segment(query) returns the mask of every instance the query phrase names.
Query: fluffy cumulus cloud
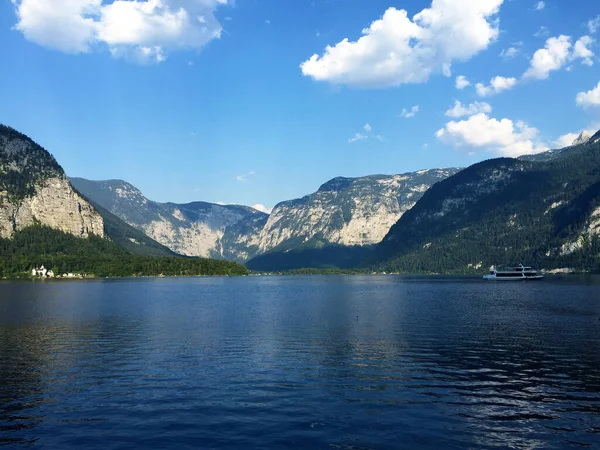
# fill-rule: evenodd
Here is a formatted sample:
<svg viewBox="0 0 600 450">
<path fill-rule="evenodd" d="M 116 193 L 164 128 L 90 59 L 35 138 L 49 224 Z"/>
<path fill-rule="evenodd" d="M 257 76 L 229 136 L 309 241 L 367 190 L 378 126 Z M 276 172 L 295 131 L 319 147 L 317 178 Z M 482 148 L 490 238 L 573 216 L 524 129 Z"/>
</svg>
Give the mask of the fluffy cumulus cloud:
<svg viewBox="0 0 600 450">
<path fill-rule="evenodd" d="M 571 44 L 571 40 L 569 36 L 561 35 L 562 36 L 549 38 L 546 42 L 545 48 L 537 50 L 534 54 L 530 62 L 530 66 L 524 74 L 524 78 L 543 79 L 547 78 L 550 72 L 560 69 L 569 59 Z"/>
<path fill-rule="evenodd" d="M 490 80 L 490 84 L 487 86 L 481 83 L 476 83 L 476 91 L 479 96 L 484 97 L 490 96 L 504 91 L 512 89 L 517 83 L 517 79 L 512 77 L 508 77 L 496 76 Z"/>
<path fill-rule="evenodd" d="M 539 1 L 534 5 L 534 9 L 537 11 L 539 11 L 545 9 L 545 5 L 546 6 L 544 1 Z"/>
<path fill-rule="evenodd" d="M 468 105 L 464 105 L 459 101 L 455 101 L 453 107 L 449 109 L 444 114 L 449 117 L 456 118 L 475 115 L 481 113 L 490 113 L 492 110 L 492 106 L 485 102 L 475 102 Z"/>
<path fill-rule="evenodd" d="M 464 76 L 460 75 L 462 76 L 458 76 L 455 81 L 455 85 L 456 89 L 462 90 L 463 89 L 471 85 L 471 84 L 468 79 Z"/>
<path fill-rule="evenodd" d="M 596 87 L 586 92 L 582 92 L 578 93 L 576 97 L 576 101 L 577 105 L 584 107 L 600 107 L 600 81 Z"/>
<path fill-rule="evenodd" d="M 18 20 L 15 28 L 23 33 L 26 39 L 43 46 L 69 53 L 86 53 L 106 45 L 114 56 L 127 58 L 140 62 L 162 62 L 165 58 L 167 53 L 174 50 L 202 48 L 207 42 L 220 37 L 222 29 L 214 14 L 218 6 L 227 4 L 227 0 L 191 0 L 186 2 L 176 0 L 11 0 L 15 6 Z"/>
<path fill-rule="evenodd" d="M 589 36 L 582 36 L 575 44 L 573 50 L 573 59 L 582 59 L 584 64 L 591 66 L 594 64 L 593 60 L 594 54 L 589 47 L 594 43 L 594 39 Z"/>
<path fill-rule="evenodd" d="M 536 50 L 530 62 L 530 66 L 524 74 L 522 78 L 529 79 L 544 79 L 548 78 L 550 73 L 560 69 L 570 62 L 581 59 L 584 64 L 591 66 L 593 62 L 594 53 L 589 48 L 595 41 L 589 36 L 583 36 L 572 45 L 570 36 L 561 35 L 557 37 L 552 37 L 547 40 L 544 48 Z"/>
<path fill-rule="evenodd" d="M 547 147 L 537 141 L 538 130 L 520 121 L 515 123 L 511 120 L 506 118 L 499 120 L 490 117 L 484 113 L 480 113 L 461 121 L 451 121 L 436 133 L 436 137 L 440 140 L 471 151 L 483 150 L 490 151 L 502 156 L 515 157 L 525 154 L 532 154 L 547 151 Z"/>
<path fill-rule="evenodd" d="M 487 47 L 498 37 L 499 30 L 496 17 L 503 0 L 433 0 L 431 6 L 410 18 L 405 10 L 390 7 L 381 18 L 362 31 L 363 36 L 354 42 L 347 38 L 332 46 L 327 46 L 323 55 L 316 54 L 301 64 L 302 73 L 316 80 L 361 87 L 376 87 L 395 86 L 408 83 L 424 83 L 433 73 L 441 73 L 450 77 L 452 62 L 468 60 Z"/>
</svg>

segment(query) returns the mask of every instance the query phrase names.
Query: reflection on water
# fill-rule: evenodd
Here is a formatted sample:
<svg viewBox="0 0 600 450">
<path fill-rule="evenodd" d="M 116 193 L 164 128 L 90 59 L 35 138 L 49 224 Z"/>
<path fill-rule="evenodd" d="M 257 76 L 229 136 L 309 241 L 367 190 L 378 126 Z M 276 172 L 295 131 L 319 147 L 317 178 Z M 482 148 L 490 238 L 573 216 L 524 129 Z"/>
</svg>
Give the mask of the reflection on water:
<svg viewBox="0 0 600 450">
<path fill-rule="evenodd" d="M 18 446 L 34 443 L 49 448 L 174 448 L 306 448 L 377 449 L 400 448 L 557 448 L 600 445 L 600 284 L 597 278 L 551 278 L 540 283 L 486 283 L 472 277 L 257 277 L 251 278 L 154 279 L 63 283 L 0 283 L 0 444 Z"/>
</svg>

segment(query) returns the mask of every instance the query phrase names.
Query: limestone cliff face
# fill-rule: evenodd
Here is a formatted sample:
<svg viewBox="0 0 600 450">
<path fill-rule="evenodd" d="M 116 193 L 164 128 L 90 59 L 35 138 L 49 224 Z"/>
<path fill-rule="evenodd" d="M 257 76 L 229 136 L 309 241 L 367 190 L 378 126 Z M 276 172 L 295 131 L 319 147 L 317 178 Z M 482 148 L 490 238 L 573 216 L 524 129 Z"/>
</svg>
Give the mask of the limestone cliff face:
<svg viewBox="0 0 600 450">
<path fill-rule="evenodd" d="M 13 232 L 38 223 L 84 238 L 93 234 L 104 238 L 104 227 L 102 218 L 91 205 L 75 192 L 66 178 L 57 177 L 45 180 L 35 187 L 35 193 L 15 202 L 9 201 L 6 191 L 0 192 L 0 237 L 11 237 Z"/>
<path fill-rule="evenodd" d="M 7 127 L 0 126 L 0 237 L 9 238 L 16 231 L 35 224 L 45 225 L 84 238 L 93 234 L 104 238 L 104 226 L 102 218 L 88 202 L 75 192 L 61 168 L 49 153 L 27 137 Z"/>
<path fill-rule="evenodd" d="M 399 175 L 380 175 L 357 178 L 336 178 L 326 183 L 315 193 L 301 199 L 284 202 L 277 205 L 270 216 L 245 206 L 233 205 L 219 205 L 203 202 L 185 204 L 161 203 L 150 201 L 135 187 L 123 180 L 92 181 L 79 178 L 70 178 L 76 189 L 96 204 L 106 209 L 126 222 L 175 252 L 186 255 L 246 261 L 260 254 L 274 249 L 283 250 L 311 245 L 367 245 L 380 242 L 395 222 L 417 202 L 431 185 L 455 173 L 459 169 L 434 169 Z"/>
<path fill-rule="evenodd" d="M 406 211 L 412 208 L 430 186 L 456 173 L 459 169 L 434 169 L 399 175 L 377 175 L 358 178 L 335 178 L 321 186 L 318 191 L 301 199 L 283 202 L 275 207 L 260 235 L 259 251 L 263 253 L 274 249 L 285 250 L 302 246 L 316 246 L 334 244 L 349 246 L 374 244 L 380 242 L 390 229 Z"/>
<path fill-rule="evenodd" d="M 259 235 L 267 219 L 267 215 L 252 208 L 236 205 L 220 205 L 203 202 L 195 202 L 186 204 L 160 203 L 149 200 L 134 186 L 122 180 L 92 181 L 80 178 L 72 178 L 71 181 L 76 189 L 96 204 L 101 206 L 153 239 L 177 253 L 184 255 L 244 261 L 256 255 Z"/>
</svg>

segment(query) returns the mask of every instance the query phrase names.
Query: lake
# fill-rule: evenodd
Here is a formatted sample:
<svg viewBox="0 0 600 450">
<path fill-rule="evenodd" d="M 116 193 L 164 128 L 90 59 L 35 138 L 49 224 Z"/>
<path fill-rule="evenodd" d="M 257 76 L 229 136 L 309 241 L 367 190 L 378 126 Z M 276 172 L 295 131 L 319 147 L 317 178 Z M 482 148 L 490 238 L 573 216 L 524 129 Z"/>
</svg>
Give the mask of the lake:
<svg viewBox="0 0 600 450">
<path fill-rule="evenodd" d="M 299 276 L 293 277 L 203 278 L 158 278 L 69 282 L 0 282 L 0 444 L 12 447 L 115 449 L 131 448 L 326 449 L 578 448 L 600 446 L 600 277 L 550 277 L 540 282 L 486 282 L 477 277 L 360 276 Z"/>
</svg>

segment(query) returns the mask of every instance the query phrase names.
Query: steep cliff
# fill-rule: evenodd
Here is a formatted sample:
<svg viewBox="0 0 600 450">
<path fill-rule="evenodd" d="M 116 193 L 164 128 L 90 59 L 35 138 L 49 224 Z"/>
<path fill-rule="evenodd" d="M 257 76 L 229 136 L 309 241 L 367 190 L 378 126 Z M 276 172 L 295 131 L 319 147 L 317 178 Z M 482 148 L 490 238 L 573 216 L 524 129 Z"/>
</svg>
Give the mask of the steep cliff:
<svg viewBox="0 0 600 450">
<path fill-rule="evenodd" d="M 260 253 L 303 247 L 317 247 L 326 245 L 361 246 L 378 243 L 405 212 L 411 208 L 432 185 L 458 172 L 459 169 L 433 169 L 398 175 L 378 175 L 355 178 L 335 178 L 322 185 L 317 192 L 299 199 L 280 203 L 274 209 L 260 235 L 259 249 Z"/>
<path fill-rule="evenodd" d="M 73 189 L 60 166 L 48 152 L 29 138 L 9 127 L 0 125 L 0 237 L 11 237 L 14 232 L 35 224 L 45 225 L 83 238 L 93 235 L 104 237 L 104 227 L 102 218 L 92 206 Z"/>
<path fill-rule="evenodd" d="M 134 186 L 122 180 L 92 181 L 80 178 L 70 178 L 76 189 L 92 201 L 109 211 L 127 223 L 178 254 L 244 261 L 254 256 L 258 249 L 259 234 L 267 220 L 267 215 L 252 208 L 235 205 L 220 205 L 203 202 L 195 202 L 187 204 L 160 203 L 149 200 Z"/>
</svg>

